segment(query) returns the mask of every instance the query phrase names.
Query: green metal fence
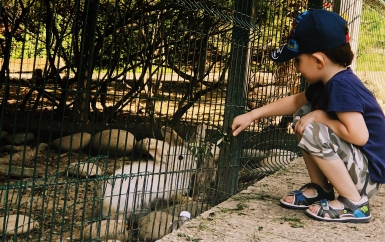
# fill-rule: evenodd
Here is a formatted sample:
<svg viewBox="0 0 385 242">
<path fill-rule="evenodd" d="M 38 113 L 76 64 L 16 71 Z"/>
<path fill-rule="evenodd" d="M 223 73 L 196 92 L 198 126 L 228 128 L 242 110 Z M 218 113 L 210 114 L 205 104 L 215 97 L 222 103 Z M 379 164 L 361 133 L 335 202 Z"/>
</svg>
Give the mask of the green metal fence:
<svg viewBox="0 0 385 242">
<path fill-rule="evenodd" d="M 0 7 L 0 115 L 0 241 L 105 241 L 109 239 L 123 241 L 153 241 L 167 234 L 170 223 L 175 220 L 181 210 L 189 210 L 194 217 L 231 196 L 248 185 L 284 167 L 299 155 L 294 136 L 290 129 L 291 117 L 273 117 L 254 124 L 237 138 L 231 137 L 230 126 L 235 116 L 285 96 L 301 92 L 305 85 L 291 63 L 275 64 L 268 59 L 269 52 L 285 42 L 294 16 L 309 7 L 324 8 L 338 12 L 348 20 L 353 46 L 357 58 L 353 66 L 356 72 L 378 97 L 380 102 L 385 99 L 379 88 L 383 85 L 384 41 L 384 2 L 375 0 L 355 1 L 286 0 L 192 1 L 188 0 L 126 1 L 2 0 Z"/>
</svg>

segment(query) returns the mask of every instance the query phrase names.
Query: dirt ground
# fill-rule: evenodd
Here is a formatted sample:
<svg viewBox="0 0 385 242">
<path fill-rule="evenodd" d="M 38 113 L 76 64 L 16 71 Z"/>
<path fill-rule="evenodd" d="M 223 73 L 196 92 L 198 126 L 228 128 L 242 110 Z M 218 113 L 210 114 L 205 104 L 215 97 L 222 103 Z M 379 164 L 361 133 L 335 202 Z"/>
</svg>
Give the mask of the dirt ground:
<svg viewBox="0 0 385 242">
<path fill-rule="evenodd" d="M 45 151 L 38 155 L 36 159 L 26 159 L 25 161 L 14 159 L 12 165 L 16 167 L 24 166 L 24 169 L 34 169 L 38 177 L 32 183 L 32 179 L 26 177 L 21 180 L 18 178 L 13 178 L 8 181 L 5 176 L 0 178 L 0 217 L 2 216 L 6 205 L 8 210 L 7 215 L 18 214 L 27 215 L 39 223 L 39 227 L 28 232 L 17 236 L 17 241 L 21 242 L 26 241 L 60 241 L 60 238 L 66 238 L 73 234 L 79 234 L 84 225 L 81 220 L 92 221 L 93 217 L 98 214 L 100 205 L 98 198 L 100 191 L 101 184 L 97 179 L 89 178 L 82 178 L 69 174 L 68 164 L 78 161 L 83 162 L 92 162 L 100 167 L 105 167 L 107 175 L 113 172 L 115 163 L 118 167 L 128 161 L 93 157 L 89 157 L 85 155 L 77 155 L 70 152 L 63 154 L 58 154 L 54 150 L 50 150 L 49 154 Z M 7 159 L 9 160 L 8 156 L 5 151 L 1 152 L 0 165 L 8 166 Z M 1 190 L 9 184 L 9 190 Z M 28 225 L 28 222 L 22 222 L 18 225 Z M 7 241 L 15 241 L 10 236 Z M 23 153 L 22 147 L 20 147 L 21 153 Z"/>
<path fill-rule="evenodd" d="M 319 222 L 306 216 L 303 211 L 299 211 L 286 209 L 279 205 L 279 200 L 289 191 L 296 189 L 309 182 L 307 172 L 302 158 L 298 158 L 284 170 L 281 170 L 272 175 L 261 180 L 228 200 L 205 212 L 196 218 L 189 221 L 180 229 L 164 237 L 158 242 L 185 241 L 278 241 L 348 241 L 352 242 L 359 241 L 384 241 L 385 231 L 385 198 L 385 188 L 381 187 L 381 192 L 370 200 L 372 219 L 370 223 L 364 224 Z"/>
</svg>

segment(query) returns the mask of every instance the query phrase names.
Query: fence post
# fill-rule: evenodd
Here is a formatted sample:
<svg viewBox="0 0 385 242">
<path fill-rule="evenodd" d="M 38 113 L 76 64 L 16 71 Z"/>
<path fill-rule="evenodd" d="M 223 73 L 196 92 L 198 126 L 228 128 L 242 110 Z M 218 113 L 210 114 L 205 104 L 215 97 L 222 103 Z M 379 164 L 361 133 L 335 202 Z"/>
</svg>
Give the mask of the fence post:
<svg viewBox="0 0 385 242">
<path fill-rule="evenodd" d="M 223 131 L 228 133 L 231 129 L 231 125 L 234 118 L 244 112 L 246 103 L 250 53 L 250 27 L 252 23 L 252 12 L 254 11 L 255 1 L 239 0 L 235 2 L 235 10 L 233 24 L 231 51 L 230 62 L 228 76 L 226 99 L 226 104 L 224 114 Z M 218 165 L 218 186 L 216 198 L 216 204 L 228 198 L 236 193 L 238 184 L 238 175 L 242 151 L 242 132 L 229 146 L 222 148 Z"/>
<path fill-rule="evenodd" d="M 354 54 L 354 58 L 350 67 L 353 71 L 356 69 L 357 55 L 358 47 L 358 43 L 360 24 L 360 18 L 362 13 L 362 9 L 363 1 L 361 0 L 346 0 L 342 1 L 340 0 L 336 0 L 333 7 L 333 11 L 341 15 L 347 21 L 347 25 L 349 29 L 350 41 L 351 48 Z"/>
</svg>

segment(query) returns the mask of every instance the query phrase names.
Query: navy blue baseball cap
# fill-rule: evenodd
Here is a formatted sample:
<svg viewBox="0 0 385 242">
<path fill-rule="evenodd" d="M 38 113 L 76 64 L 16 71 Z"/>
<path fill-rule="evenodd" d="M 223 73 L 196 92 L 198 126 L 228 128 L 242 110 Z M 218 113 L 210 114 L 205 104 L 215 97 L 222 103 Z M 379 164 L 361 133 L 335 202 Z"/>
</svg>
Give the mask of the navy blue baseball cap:
<svg viewBox="0 0 385 242">
<path fill-rule="evenodd" d="M 271 59 L 276 62 L 284 62 L 294 58 L 304 53 L 312 53 L 332 49 L 349 42 L 349 36 L 345 34 L 346 26 L 346 21 L 339 15 L 331 11 L 319 9 L 310 9 L 301 13 L 297 16 L 294 22 L 286 45 L 285 45 L 270 54 Z"/>
</svg>

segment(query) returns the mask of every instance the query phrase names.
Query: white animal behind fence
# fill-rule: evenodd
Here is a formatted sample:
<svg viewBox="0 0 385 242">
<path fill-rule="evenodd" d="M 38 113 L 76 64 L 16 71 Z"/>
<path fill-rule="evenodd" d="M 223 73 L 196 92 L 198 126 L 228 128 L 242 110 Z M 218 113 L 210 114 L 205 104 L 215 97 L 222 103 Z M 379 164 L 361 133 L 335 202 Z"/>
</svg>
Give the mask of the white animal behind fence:
<svg viewBox="0 0 385 242">
<path fill-rule="evenodd" d="M 169 201 L 171 197 L 177 194 L 187 194 L 191 183 L 190 179 L 196 169 L 197 161 L 189 148 L 188 143 L 178 136 L 176 132 L 170 128 L 162 127 L 162 133 L 164 137 L 164 142 L 158 140 L 155 145 L 150 139 L 145 139 L 139 142 L 137 146 L 150 154 L 154 159 L 147 161 L 136 161 L 120 169 L 115 171 L 113 177 L 106 182 L 105 187 L 102 216 L 114 219 L 122 219 L 129 218 L 134 213 L 148 212 L 158 201 Z"/>
</svg>

